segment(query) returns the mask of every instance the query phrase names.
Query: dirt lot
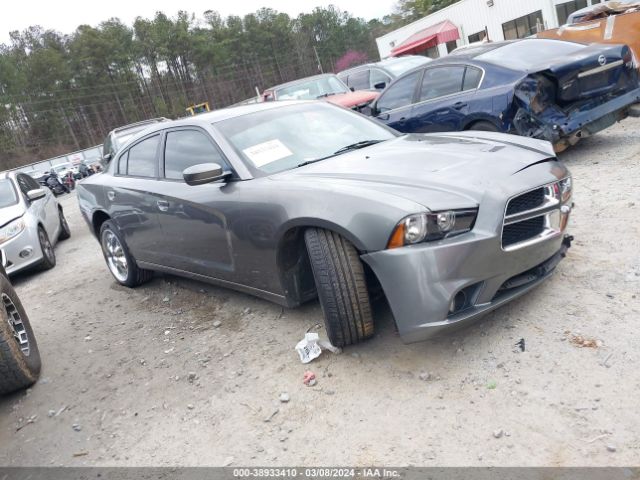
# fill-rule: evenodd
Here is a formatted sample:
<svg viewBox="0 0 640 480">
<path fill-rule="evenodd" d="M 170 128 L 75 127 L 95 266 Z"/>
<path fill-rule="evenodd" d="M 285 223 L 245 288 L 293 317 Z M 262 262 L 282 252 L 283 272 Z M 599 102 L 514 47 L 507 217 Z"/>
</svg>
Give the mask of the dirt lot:
<svg viewBox="0 0 640 480">
<path fill-rule="evenodd" d="M 0 465 L 107 465 L 122 466 L 181 465 L 632 465 L 640 459 L 640 299 L 640 120 L 630 120 L 586 141 L 561 156 L 575 175 L 575 207 L 571 230 L 577 240 L 554 277 L 534 292 L 487 317 L 470 329 L 430 342 L 405 346 L 394 332 L 393 321 L 384 304 L 375 306 L 378 335 L 371 341 L 336 355 L 326 352 L 309 366 L 318 376 L 317 386 L 307 388 L 301 381 L 305 370 L 293 348 L 307 330 L 317 328 L 324 337 L 321 312 L 317 301 L 292 311 L 243 294 L 169 276 L 159 276 L 142 288 L 131 290 L 117 286 L 105 266 L 97 243 L 81 220 L 74 195 L 62 199 L 74 236 L 57 247 L 58 266 L 49 272 L 24 274 L 14 280 L 35 329 L 44 363 L 41 381 L 29 391 L 0 399 Z M 514 345 L 524 337 L 527 350 L 522 354 Z M 278 399 L 283 391 L 291 398 L 286 404 Z"/>
</svg>

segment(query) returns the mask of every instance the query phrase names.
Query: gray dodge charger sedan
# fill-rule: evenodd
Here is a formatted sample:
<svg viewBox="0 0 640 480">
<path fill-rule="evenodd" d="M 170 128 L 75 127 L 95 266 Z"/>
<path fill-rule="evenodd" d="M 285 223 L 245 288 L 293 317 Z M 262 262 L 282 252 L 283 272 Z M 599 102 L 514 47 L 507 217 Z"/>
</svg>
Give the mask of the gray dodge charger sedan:
<svg viewBox="0 0 640 480">
<path fill-rule="evenodd" d="M 292 308 L 319 296 L 330 341 L 337 347 L 355 343 L 374 335 L 369 292 L 382 290 L 390 306 L 402 339 L 408 342 L 423 340 L 447 328 L 468 323 L 532 289 L 550 276 L 572 240 L 565 232 L 571 208 L 572 179 L 547 142 L 497 133 L 475 132 L 404 135 L 346 109 L 319 102 L 276 102 L 241 106 L 152 126 L 125 144 L 104 173 L 92 176 L 77 187 L 81 212 L 101 245 L 108 268 L 119 283 L 133 288 L 147 280 L 158 270 L 240 290 Z"/>
</svg>

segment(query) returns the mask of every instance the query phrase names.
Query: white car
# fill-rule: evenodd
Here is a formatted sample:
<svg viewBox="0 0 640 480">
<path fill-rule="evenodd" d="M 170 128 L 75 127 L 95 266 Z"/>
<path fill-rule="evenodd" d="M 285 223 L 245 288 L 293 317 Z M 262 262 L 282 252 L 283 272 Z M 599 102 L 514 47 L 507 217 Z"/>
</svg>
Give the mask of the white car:
<svg viewBox="0 0 640 480">
<path fill-rule="evenodd" d="M 70 230 L 61 208 L 52 192 L 25 173 L 5 172 L 0 174 L 0 247 L 5 253 L 7 260 L 6 272 L 10 275 L 27 267 L 38 266 L 44 269 L 54 268 L 56 261 L 54 247 L 57 242 L 70 237 Z"/>
<path fill-rule="evenodd" d="M 59 178 L 63 178 L 68 172 L 72 172 L 74 176 L 79 173 L 79 169 L 77 165 L 73 165 L 72 163 L 68 162 L 69 163 L 64 163 L 52 166 L 51 170 L 55 171 L 55 172 Z"/>
</svg>

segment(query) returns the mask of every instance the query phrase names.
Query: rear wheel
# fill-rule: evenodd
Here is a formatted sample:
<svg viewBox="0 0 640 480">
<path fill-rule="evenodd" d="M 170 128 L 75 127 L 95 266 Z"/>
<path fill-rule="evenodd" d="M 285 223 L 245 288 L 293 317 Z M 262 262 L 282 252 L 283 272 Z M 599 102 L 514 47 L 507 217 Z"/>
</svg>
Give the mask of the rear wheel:
<svg viewBox="0 0 640 480">
<path fill-rule="evenodd" d="M 340 347 L 358 343 L 374 335 L 374 326 L 364 270 L 357 251 L 353 245 L 337 233 L 322 229 L 311 228 L 305 231 L 305 240 L 314 276 L 319 299 L 324 314 L 326 328 L 329 339 L 333 345 Z"/>
<path fill-rule="evenodd" d="M 469 130 L 482 131 L 495 132 L 499 132 L 500 130 L 492 123 L 488 121 L 480 121 L 473 123 L 469 128 Z"/>
<path fill-rule="evenodd" d="M 40 267 L 44 270 L 48 270 L 56 266 L 56 258 L 53 246 L 46 232 L 43 227 L 39 226 L 38 229 L 38 236 L 41 250 L 43 258 L 40 263 Z"/>
<path fill-rule="evenodd" d="M 63 211 L 60 207 L 59 210 L 59 215 L 60 229 L 59 240 L 65 240 L 71 237 L 71 232 L 68 224 L 64 215 Z"/>
<path fill-rule="evenodd" d="M 111 273 L 118 283 L 130 287 L 135 287 L 144 283 L 151 279 L 153 275 L 152 271 L 142 269 L 138 267 L 135 260 L 129 251 L 118 229 L 112 221 L 108 220 L 102 224 L 100 231 L 100 241 L 104 257 L 108 267 Z"/>
<path fill-rule="evenodd" d="M 12 392 L 32 385 L 38 378 L 41 367 L 41 361 L 38 348 L 29 320 L 15 291 L 5 276 L 0 274 L 0 395 Z"/>
</svg>

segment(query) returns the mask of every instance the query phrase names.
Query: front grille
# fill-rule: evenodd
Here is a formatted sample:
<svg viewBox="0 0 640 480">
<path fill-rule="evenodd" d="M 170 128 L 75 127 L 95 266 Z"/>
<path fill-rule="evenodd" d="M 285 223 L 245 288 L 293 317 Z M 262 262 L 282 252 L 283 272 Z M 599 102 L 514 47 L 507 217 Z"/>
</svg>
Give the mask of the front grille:
<svg viewBox="0 0 640 480">
<path fill-rule="evenodd" d="M 529 239 L 542 233 L 544 229 L 544 216 L 540 216 L 514 223 L 503 226 L 502 247 L 504 248 Z"/>
<path fill-rule="evenodd" d="M 508 204 L 506 214 L 507 216 L 517 214 L 525 211 L 532 210 L 540 206 L 544 203 L 545 195 L 545 188 L 541 187 L 518 196 L 512 199 Z"/>
</svg>

